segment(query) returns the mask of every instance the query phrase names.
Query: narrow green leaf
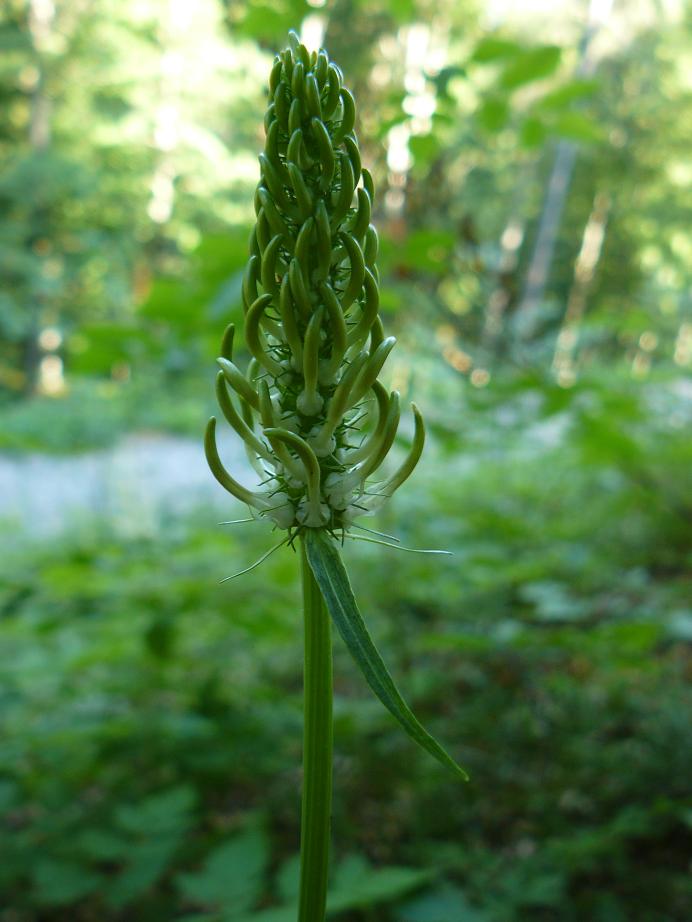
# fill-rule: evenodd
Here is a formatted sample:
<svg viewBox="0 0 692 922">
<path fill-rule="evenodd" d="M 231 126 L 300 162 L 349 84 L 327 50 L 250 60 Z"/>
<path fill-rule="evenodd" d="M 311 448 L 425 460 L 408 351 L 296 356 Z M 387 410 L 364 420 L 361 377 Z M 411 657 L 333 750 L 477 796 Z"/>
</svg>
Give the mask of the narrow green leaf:
<svg viewBox="0 0 692 922">
<path fill-rule="evenodd" d="M 382 658 L 374 644 L 358 608 L 348 576 L 338 551 L 333 542 L 325 533 L 316 529 L 308 529 L 305 543 L 309 563 L 337 629 L 372 690 L 413 740 L 461 778 L 468 781 L 468 775 L 418 721 L 400 694 Z"/>
</svg>

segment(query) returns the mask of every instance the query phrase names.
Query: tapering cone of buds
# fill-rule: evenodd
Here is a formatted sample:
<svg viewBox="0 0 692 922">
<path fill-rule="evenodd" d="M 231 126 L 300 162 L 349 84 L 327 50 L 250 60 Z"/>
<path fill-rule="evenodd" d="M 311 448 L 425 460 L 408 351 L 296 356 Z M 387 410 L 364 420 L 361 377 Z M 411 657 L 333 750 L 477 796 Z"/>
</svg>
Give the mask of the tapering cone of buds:
<svg viewBox="0 0 692 922">
<path fill-rule="evenodd" d="M 261 178 L 255 194 L 256 223 L 250 239 L 250 254 L 242 286 L 245 342 L 252 357 L 244 374 L 233 361 L 233 326 L 227 328 L 218 362 L 217 397 L 224 416 L 242 440 L 263 482 L 261 490 L 246 489 L 222 465 L 215 443 L 215 419 L 209 420 L 204 447 L 213 474 L 230 493 L 290 533 L 321 527 L 333 533 L 345 530 L 357 516 L 372 512 L 411 474 L 423 450 L 424 422 L 414 405 L 415 433 L 409 454 L 394 474 L 378 482 L 376 477 L 395 439 L 400 417 L 399 393 L 388 393 L 377 378 L 396 340 L 385 336 L 378 312 L 377 232 L 370 222 L 374 190 L 370 173 L 362 167 L 355 131 L 355 104 L 338 68 L 323 51 L 309 53 L 292 32 L 288 49 L 276 57 L 270 78 L 265 150 L 260 154 Z"/>
</svg>

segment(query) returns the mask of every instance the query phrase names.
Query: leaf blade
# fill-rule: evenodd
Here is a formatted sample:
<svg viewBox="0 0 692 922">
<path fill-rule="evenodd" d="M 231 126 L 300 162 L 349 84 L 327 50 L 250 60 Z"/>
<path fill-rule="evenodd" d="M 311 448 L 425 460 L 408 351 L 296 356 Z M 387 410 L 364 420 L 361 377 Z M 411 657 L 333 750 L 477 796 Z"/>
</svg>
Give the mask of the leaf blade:
<svg viewBox="0 0 692 922">
<path fill-rule="evenodd" d="M 468 775 L 420 723 L 402 697 L 372 639 L 358 608 L 346 570 L 335 545 L 325 534 L 317 529 L 307 529 L 305 541 L 308 561 L 325 600 L 327 608 L 337 629 L 371 689 L 411 738 L 436 759 L 464 780 L 468 780 Z"/>
</svg>

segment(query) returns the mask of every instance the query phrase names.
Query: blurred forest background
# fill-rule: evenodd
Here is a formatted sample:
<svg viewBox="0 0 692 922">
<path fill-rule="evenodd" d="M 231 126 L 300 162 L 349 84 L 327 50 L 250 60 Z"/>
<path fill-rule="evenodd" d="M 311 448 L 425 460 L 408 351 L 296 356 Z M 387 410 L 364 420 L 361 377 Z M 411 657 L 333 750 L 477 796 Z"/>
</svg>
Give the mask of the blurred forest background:
<svg viewBox="0 0 692 922">
<path fill-rule="evenodd" d="M 401 343 L 388 367 L 390 382 L 421 405 L 431 434 L 420 470 L 374 524 L 411 545 L 451 549 L 450 561 L 347 547 L 364 614 L 414 708 L 473 775 L 463 788 L 411 745 L 364 687 L 341 647 L 336 650 L 336 746 L 332 918 L 341 922 L 584 922 L 680 922 L 690 918 L 692 609 L 690 605 L 692 285 L 692 7 L 684 0 L 526 0 L 195 0 L 5 0 L 0 9 L 0 820 L 0 921 L 292 922 L 296 882 L 301 744 L 301 629 L 295 557 L 287 549 L 230 586 L 218 580 L 253 561 L 272 541 L 264 526 L 216 527 L 239 513 L 205 471 L 200 436 L 213 404 L 214 359 L 224 324 L 241 319 L 240 280 L 246 257 L 269 65 L 293 26 L 311 49 L 324 44 L 356 94 L 363 159 L 375 176 L 385 324 Z"/>
</svg>

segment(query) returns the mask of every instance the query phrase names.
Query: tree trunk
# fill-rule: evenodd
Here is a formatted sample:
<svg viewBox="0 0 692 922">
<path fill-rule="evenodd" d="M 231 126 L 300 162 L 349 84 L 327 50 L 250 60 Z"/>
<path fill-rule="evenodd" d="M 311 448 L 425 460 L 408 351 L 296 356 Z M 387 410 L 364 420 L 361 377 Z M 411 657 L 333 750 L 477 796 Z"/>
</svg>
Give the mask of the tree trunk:
<svg viewBox="0 0 692 922">
<path fill-rule="evenodd" d="M 37 70 L 37 75 L 31 95 L 29 130 L 29 143 L 35 153 L 47 151 L 51 142 L 51 101 L 46 89 L 46 72 L 42 53 L 49 38 L 54 16 L 54 4 L 33 0 L 29 0 L 28 9 L 29 28 Z M 27 304 L 28 322 L 21 346 L 24 381 L 23 392 L 27 395 L 34 394 L 39 386 L 41 355 L 40 338 L 43 302 L 37 295 L 30 293 Z M 34 206 L 30 221 L 31 231 L 26 246 L 33 249 L 44 219 L 44 210 L 40 202 Z"/>
<path fill-rule="evenodd" d="M 544 298 L 563 211 L 569 190 L 576 160 L 577 146 L 573 141 L 561 140 L 557 146 L 532 255 L 518 308 L 520 312 L 534 309 L 540 305 Z M 593 39 L 600 27 L 609 16 L 611 3 L 607 0 L 599 4 L 591 3 L 587 23 L 580 43 L 579 60 L 575 73 L 577 78 L 585 78 L 594 74 L 596 62 L 591 52 Z"/>
</svg>

